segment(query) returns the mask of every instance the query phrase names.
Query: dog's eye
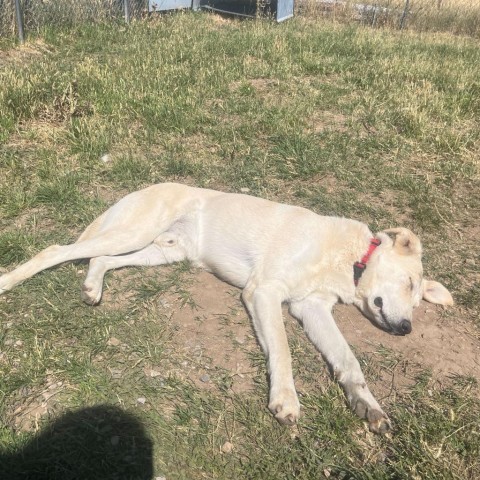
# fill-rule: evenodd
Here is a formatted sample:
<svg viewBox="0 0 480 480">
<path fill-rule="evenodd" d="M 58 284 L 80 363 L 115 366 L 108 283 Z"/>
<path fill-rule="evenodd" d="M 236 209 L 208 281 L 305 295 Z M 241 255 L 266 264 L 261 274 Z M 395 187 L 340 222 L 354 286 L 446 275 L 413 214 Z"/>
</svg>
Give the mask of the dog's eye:
<svg viewBox="0 0 480 480">
<path fill-rule="evenodd" d="M 374 299 L 374 303 L 378 308 L 382 308 L 383 305 L 383 301 L 381 297 L 377 297 Z"/>
</svg>

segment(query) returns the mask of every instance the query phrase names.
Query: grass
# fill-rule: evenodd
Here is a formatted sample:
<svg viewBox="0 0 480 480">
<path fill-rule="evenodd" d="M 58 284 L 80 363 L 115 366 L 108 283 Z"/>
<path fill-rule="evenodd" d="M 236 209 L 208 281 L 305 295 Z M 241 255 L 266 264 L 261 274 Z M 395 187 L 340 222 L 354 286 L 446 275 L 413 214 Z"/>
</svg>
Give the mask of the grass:
<svg viewBox="0 0 480 480">
<path fill-rule="evenodd" d="M 300 17 L 278 26 L 267 22 L 226 20 L 211 15 L 181 13 L 121 27 L 109 24 L 77 26 L 73 29 L 46 29 L 26 47 L 5 47 L 0 56 L 0 266 L 8 270 L 49 244 L 73 241 L 91 220 L 126 192 L 159 181 L 177 181 L 230 191 L 248 190 L 253 194 L 310 207 L 317 212 L 359 218 L 375 230 L 400 223 L 420 233 L 425 243 L 425 270 L 452 290 L 458 306 L 444 315 L 461 318 L 478 340 L 479 258 L 477 244 L 479 212 L 479 47 L 475 40 L 443 34 L 420 34 L 346 26 Z M 427 371 L 419 370 L 407 387 L 384 401 L 396 427 L 390 438 L 373 437 L 346 408 L 341 391 L 318 362 L 303 362 L 317 356 L 293 326 L 291 343 L 297 379 L 302 386 L 303 417 L 296 430 L 277 426 L 266 409 L 267 389 L 263 358 L 254 342 L 235 344 L 248 360 L 252 389 L 244 393 L 231 390 L 232 371 L 213 361 L 195 360 L 179 343 L 180 334 L 165 301 L 199 322 L 209 314 L 196 305 L 190 293 L 196 273 L 184 263 L 167 272 L 132 269 L 108 276 L 104 305 L 94 308 L 82 304 L 78 293 L 86 268 L 82 263 L 43 272 L 0 299 L 0 446 L 4 452 L 0 463 L 13 480 L 12 464 L 31 472 L 46 457 L 58 468 L 46 478 L 72 478 L 72 465 L 81 465 L 80 478 L 300 478 L 378 479 L 397 478 L 475 479 L 479 477 L 478 387 L 466 376 L 440 382 Z M 384 360 L 368 359 L 368 378 L 381 384 L 380 372 L 391 367 L 389 353 Z M 220 320 L 223 329 L 249 322 L 232 311 Z M 208 384 L 199 384 L 196 371 L 208 367 Z M 101 455 L 93 457 L 77 443 L 79 437 Z M 35 471 L 29 478 L 43 478 Z"/>
</svg>

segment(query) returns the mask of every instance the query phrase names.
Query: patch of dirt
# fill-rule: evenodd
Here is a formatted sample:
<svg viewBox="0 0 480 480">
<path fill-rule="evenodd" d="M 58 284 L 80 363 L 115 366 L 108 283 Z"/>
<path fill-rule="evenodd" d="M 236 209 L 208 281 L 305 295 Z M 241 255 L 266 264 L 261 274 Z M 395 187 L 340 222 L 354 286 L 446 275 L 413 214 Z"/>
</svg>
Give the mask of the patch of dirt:
<svg viewBox="0 0 480 480">
<path fill-rule="evenodd" d="M 344 115 L 340 113 L 333 112 L 327 111 L 316 111 L 309 121 L 310 127 L 312 132 L 317 134 L 325 131 L 332 130 L 339 132 L 344 132 L 348 131 L 348 118 Z"/>
<path fill-rule="evenodd" d="M 39 386 L 25 386 L 19 389 L 14 396 L 18 399 L 11 403 L 10 411 L 6 414 L 7 420 L 16 431 L 23 431 L 25 432 L 38 431 L 40 422 L 47 416 L 56 416 L 61 409 L 62 402 L 59 395 L 65 390 L 66 385 L 62 382 L 50 375 L 46 379 L 46 383 Z"/>
<path fill-rule="evenodd" d="M 264 104 L 264 105 L 269 107 L 276 106 L 282 106 L 287 104 L 286 96 L 279 93 L 280 81 L 273 78 L 265 78 L 262 77 L 258 78 L 252 78 L 248 80 L 238 81 L 232 82 L 229 86 L 230 92 L 236 92 L 240 89 L 246 89 L 254 93 Z M 254 57 L 250 57 L 250 60 L 247 59 L 247 63 L 253 62 Z"/>
<path fill-rule="evenodd" d="M 394 366 L 381 371 L 376 391 L 382 393 L 392 388 L 393 383 L 400 387 L 412 383 L 412 374 L 422 369 L 428 369 L 432 371 L 434 381 L 442 383 L 452 376 L 470 376 L 480 382 L 480 342 L 473 326 L 459 319 L 461 315 L 460 309 L 453 307 L 449 315 L 445 315 L 443 308 L 423 302 L 414 314 L 413 331 L 410 335 L 403 337 L 389 335 L 373 325 L 353 306 L 337 305 L 334 310 L 334 316 L 341 331 L 357 353 L 400 365 L 396 370 Z M 240 301 L 240 291 L 222 282 L 209 273 L 200 272 L 190 290 L 198 307 L 195 311 L 188 307 L 174 308 L 175 298 L 168 299 L 173 311 L 172 319 L 178 330 L 175 337 L 176 346 L 186 355 L 184 364 L 190 378 L 201 388 L 210 388 L 208 373 L 217 367 L 230 371 L 234 391 L 245 391 L 252 387 L 252 368 L 248 352 L 260 353 L 260 348 L 256 341 L 251 323 Z"/>
<path fill-rule="evenodd" d="M 412 333 L 404 337 L 390 335 L 380 330 L 363 317 L 357 309 L 350 306 L 340 305 L 335 307 L 334 315 L 338 325 L 348 342 L 360 351 L 368 353 L 376 353 L 380 349 L 385 348 L 401 355 L 406 361 L 419 365 L 432 371 L 434 378 L 441 380 L 454 375 L 472 376 L 480 382 L 480 344 L 471 326 L 461 320 L 456 321 L 453 317 L 443 315 L 443 307 L 435 306 L 423 301 L 420 306 L 414 311 L 413 328 Z"/>
<path fill-rule="evenodd" d="M 230 372 L 228 381 L 232 390 L 237 393 L 250 390 L 253 386 L 253 372 L 248 352 L 259 350 L 250 321 L 239 299 L 240 291 L 222 282 L 208 272 L 200 271 L 195 277 L 195 282 L 189 290 L 196 308 L 192 308 L 187 305 L 182 308 L 176 308 L 177 300 L 171 296 L 165 297 L 165 306 L 172 311 L 171 319 L 176 328 L 175 343 L 182 357 L 187 376 L 198 386 L 205 388 L 212 388 L 211 377 L 215 375 L 215 369 L 220 368 Z"/>
<path fill-rule="evenodd" d="M 7 147 L 22 150 L 28 150 L 33 148 L 40 144 L 47 146 L 54 146 L 58 153 L 60 148 L 58 138 L 65 134 L 66 129 L 63 123 L 56 121 L 47 121 L 44 117 L 40 120 L 36 119 L 32 119 L 22 123 L 21 129 L 10 135 L 7 143 Z"/>
<path fill-rule="evenodd" d="M 10 65 L 25 65 L 26 62 L 31 62 L 36 60 L 40 57 L 52 53 L 51 48 L 45 44 L 42 40 L 38 39 L 33 42 L 25 44 L 5 51 L 0 51 L 0 67 L 4 67 Z"/>
</svg>

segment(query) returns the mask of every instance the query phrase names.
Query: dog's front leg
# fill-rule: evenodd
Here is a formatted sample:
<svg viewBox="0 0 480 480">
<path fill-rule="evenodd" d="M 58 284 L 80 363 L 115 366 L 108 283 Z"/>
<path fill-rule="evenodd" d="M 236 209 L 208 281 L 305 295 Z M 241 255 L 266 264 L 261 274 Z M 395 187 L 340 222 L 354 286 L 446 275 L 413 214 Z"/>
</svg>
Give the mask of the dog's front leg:
<svg viewBox="0 0 480 480">
<path fill-rule="evenodd" d="M 258 339 L 266 356 L 270 382 L 269 408 L 279 422 L 289 425 L 296 423 L 300 412 L 300 406 L 294 384 L 291 363 L 291 357 L 289 349 L 281 310 L 282 296 L 279 288 L 273 285 L 256 287 L 250 283 L 243 291 L 242 298 L 251 316 Z"/>
<path fill-rule="evenodd" d="M 365 379 L 358 362 L 337 326 L 331 313 L 331 309 L 319 298 L 308 298 L 300 302 L 292 303 L 290 307 L 291 314 L 301 321 L 308 337 L 320 352 L 329 365 L 335 377 L 339 382 L 344 390 L 352 410 L 360 417 L 368 420 L 370 430 L 376 433 L 386 433 L 390 428 L 390 421 L 366 385 Z"/>
</svg>

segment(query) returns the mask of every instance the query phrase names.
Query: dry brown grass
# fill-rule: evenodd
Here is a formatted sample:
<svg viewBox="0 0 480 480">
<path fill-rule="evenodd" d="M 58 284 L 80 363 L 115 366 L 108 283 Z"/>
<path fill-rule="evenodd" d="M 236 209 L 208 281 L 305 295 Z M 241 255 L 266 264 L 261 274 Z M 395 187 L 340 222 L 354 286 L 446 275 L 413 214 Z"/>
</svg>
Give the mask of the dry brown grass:
<svg viewBox="0 0 480 480">
<path fill-rule="evenodd" d="M 328 0 L 304 0 L 299 3 L 299 12 L 307 16 L 319 16 L 323 18 L 330 18 L 335 21 L 344 23 L 359 22 L 374 27 L 386 27 L 396 29 L 400 28 L 421 31 L 439 31 L 476 37 L 480 36 L 480 2 L 473 0 L 412 0 L 407 5 L 406 0 L 382 0 L 373 2 L 369 0 L 351 0 L 332 2 Z"/>
</svg>

